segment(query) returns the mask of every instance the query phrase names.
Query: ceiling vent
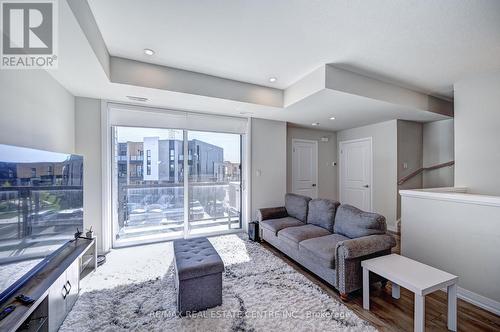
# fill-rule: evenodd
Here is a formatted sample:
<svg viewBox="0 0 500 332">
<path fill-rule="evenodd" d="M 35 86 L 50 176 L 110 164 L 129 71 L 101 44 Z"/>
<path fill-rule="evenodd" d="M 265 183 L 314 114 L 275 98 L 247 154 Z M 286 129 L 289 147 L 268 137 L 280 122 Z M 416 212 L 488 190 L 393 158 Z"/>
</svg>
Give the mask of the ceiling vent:
<svg viewBox="0 0 500 332">
<path fill-rule="evenodd" d="M 126 96 L 129 100 L 141 102 L 147 102 L 148 100 L 149 99 L 144 97 L 130 96 Z"/>
</svg>

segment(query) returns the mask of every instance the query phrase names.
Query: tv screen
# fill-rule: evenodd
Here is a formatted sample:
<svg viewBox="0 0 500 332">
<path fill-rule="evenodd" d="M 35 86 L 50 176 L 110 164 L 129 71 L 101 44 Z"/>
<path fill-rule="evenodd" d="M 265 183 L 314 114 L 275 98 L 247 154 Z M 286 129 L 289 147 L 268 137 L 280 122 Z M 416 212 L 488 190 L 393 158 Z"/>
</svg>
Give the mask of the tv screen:
<svg viewBox="0 0 500 332">
<path fill-rule="evenodd" d="M 82 230 L 83 226 L 83 157 L 78 155 L 58 153 L 0 144 L 0 302 L 28 275 L 41 267 L 50 257 L 53 253 L 72 239 L 77 229 Z"/>
</svg>

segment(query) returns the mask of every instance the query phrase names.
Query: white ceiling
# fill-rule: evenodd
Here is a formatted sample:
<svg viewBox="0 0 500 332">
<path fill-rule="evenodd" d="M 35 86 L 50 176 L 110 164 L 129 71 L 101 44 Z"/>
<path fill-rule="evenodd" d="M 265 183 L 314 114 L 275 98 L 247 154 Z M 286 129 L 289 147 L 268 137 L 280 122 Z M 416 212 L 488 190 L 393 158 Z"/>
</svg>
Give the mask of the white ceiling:
<svg viewBox="0 0 500 332">
<path fill-rule="evenodd" d="M 288 117 L 286 121 L 305 127 L 335 131 L 353 128 L 394 119 L 407 120 L 421 122 L 435 121 L 449 119 L 449 117 L 442 115 L 426 111 L 418 111 L 413 108 L 405 107 L 373 99 L 329 89 L 324 89 L 307 98 L 305 98 L 294 104 L 288 107 L 280 114 L 275 114 Z M 312 119 L 320 125 L 313 127 L 312 122 L 304 123 L 305 117 Z M 335 120 L 330 120 L 330 117 L 335 117 Z"/>
<path fill-rule="evenodd" d="M 284 89 L 314 69 L 326 63 L 331 63 L 357 70 L 428 93 L 449 97 L 453 97 L 452 86 L 454 82 L 469 75 L 500 68 L 500 1 L 496 0 L 407 0 L 403 1 L 385 0 L 370 1 L 360 0 L 335 1 L 331 0 L 216 0 L 212 1 L 158 0 L 88 0 L 109 51 L 112 55 L 174 67 Z M 142 54 L 144 48 L 153 48 L 157 52 L 152 58 Z M 272 85 L 267 79 L 273 75 L 279 80 Z"/>
</svg>

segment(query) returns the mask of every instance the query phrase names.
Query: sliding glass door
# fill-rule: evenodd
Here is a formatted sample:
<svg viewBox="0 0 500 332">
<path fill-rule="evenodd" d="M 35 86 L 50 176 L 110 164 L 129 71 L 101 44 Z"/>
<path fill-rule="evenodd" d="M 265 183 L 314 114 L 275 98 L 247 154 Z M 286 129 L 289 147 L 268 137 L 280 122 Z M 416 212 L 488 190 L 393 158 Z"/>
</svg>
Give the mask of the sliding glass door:
<svg viewBox="0 0 500 332">
<path fill-rule="evenodd" d="M 241 135 L 195 131 L 188 131 L 188 163 L 189 195 L 188 235 L 201 234 L 209 232 L 219 232 L 241 228 Z"/>
<path fill-rule="evenodd" d="M 168 129 L 125 127 L 113 127 L 113 194 L 114 204 L 113 219 L 114 247 L 213 233 L 218 233 L 241 229 L 241 135 L 233 134 Z"/>
</svg>

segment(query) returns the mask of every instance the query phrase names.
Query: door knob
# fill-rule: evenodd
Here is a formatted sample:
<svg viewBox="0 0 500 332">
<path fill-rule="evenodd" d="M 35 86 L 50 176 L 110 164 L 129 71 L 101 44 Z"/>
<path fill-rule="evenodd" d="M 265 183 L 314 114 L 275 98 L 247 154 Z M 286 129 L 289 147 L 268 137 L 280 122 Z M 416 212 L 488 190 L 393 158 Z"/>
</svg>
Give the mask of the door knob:
<svg viewBox="0 0 500 332">
<path fill-rule="evenodd" d="M 316 187 L 316 184 L 312 184 L 312 187 Z"/>
<path fill-rule="evenodd" d="M 369 188 L 369 185 L 364 185 L 363 187 L 365 188 Z"/>
</svg>

